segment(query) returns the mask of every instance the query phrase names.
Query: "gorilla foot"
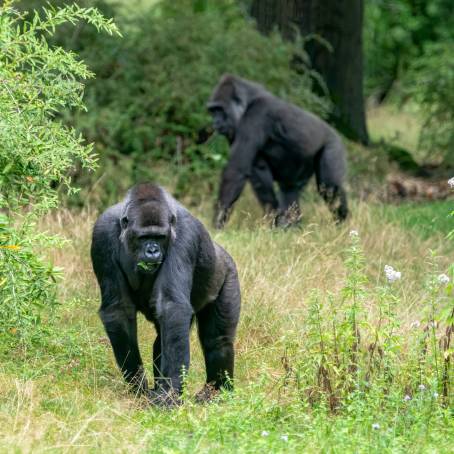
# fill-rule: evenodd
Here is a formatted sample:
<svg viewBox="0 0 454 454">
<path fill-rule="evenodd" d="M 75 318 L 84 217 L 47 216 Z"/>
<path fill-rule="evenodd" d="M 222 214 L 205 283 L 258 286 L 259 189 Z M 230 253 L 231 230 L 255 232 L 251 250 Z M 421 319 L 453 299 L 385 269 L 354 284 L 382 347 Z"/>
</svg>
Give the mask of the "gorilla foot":
<svg viewBox="0 0 454 454">
<path fill-rule="evenodd" d="M 149 390 L 146 396 L 149 404 L 155 406 L 163 408 L 171 408 L 176 407 L 182 404 L 182 401 L 179 393 L 174 390 L 158 390 L 160 391 L 153 390 Z"/>
<path fill-rule="evenodd" d="M 220 390 L 215 388 L 215 386 L 211 383 L 206 383 L 202 389 L 196 393 L 195 398 L 196 403 L 201 404 L 210 402 L 220 395 Z"/>
<path fill-rule="evenodd" d="M 282 229 L 295 228 L 295 227 L 300 228 L 302 227 L 302 221 L 301 217 L 296 218 L 294 217 L 288 216 L 285 214 L 280 214 L 275 217 L 275 218 L 273 222 L 273 227 Z"/>
</svg>

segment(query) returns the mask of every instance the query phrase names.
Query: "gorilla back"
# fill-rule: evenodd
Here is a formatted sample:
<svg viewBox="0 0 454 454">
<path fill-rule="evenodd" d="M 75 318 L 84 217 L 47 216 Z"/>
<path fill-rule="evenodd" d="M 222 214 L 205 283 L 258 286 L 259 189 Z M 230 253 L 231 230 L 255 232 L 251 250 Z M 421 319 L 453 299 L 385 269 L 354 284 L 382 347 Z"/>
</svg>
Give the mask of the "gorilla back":
<svg viewBox="0 0 454 454">
<path fill-rule="evenodd" d="M 197 318 L 198 333 L 205 359 L 207 382 L 218 389 L 222 386 L 229 388 L 233 377 L 234 361 L 234 339 L 240 311 L 240 289 L 235 265 L 229 254 L 212 240 L 204 226 L 162 188 L 152 184 L 140 184 L 129 190 L 124 201 L 107 209 L 98 219 L 94 227 L 91 250 L 92 263 L 101 291 L 100 315 L 111 343 L 116 360 L 126 380 L 136 392 L 147 393 L 156 403 L 167 404 L 172 402 L 172 394 L 181 392 L 181 372 L 189 368 L 189 333 L 193 318 Z M 136 315 L 139 310 L 154 325 L 158 334 L 153 346 L 154 389 L 149 391 L 138 346 Z"/>
<path fill-rule="evenodd" d="M 277 98 L 256 83 L 231 75 L 225 75 L 214 90 L 207 107 L 213 118 L 213 126 L 221 134 L 226 136 L 232 146 L 229 161 L 222 175 L 215 224 L 217 228 L 223 227 L 234 203 L 240 195 L 247 180 L 249 180 L 257 197 L 265 210 L 275 212 L 277 223 L 287 224 L 289 209 L 299 217 L 298 197 L 300 193 L 314 173 L 318 190 L 338 220 L 344 220 L 348 212 L 346 195 L 343 184 L 346 171 L 345 152 L 342 142 L 337 132 L 321 119 L 311 113 Z M 274 190 L 274 181 L 279 185 L 279 199 Z"/>
</svg>

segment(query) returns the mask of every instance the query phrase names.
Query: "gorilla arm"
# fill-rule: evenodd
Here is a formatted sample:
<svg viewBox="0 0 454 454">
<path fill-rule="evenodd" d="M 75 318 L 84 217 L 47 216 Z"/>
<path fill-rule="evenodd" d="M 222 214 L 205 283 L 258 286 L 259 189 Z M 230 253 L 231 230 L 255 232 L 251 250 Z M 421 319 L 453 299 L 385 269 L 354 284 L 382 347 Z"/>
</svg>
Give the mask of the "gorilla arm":
<svg viewBox="0 0 454 454">
<path fill-rule="evenodd" d="M 136 310 L 127 293 L 124 288 L 127 284 L 123 280 L 119 272 L 117 277 L 113 279 L 107 277 L 103 279 L 101 289 L 102 299 L 102 303 L 99 314 L 111 343 L 116 361 L 126 381 L 130 383 L 137 392 L 146 392 L 148 389 L 148 385 L 143 368 L 141 356 L 139 350 L 137 336 L 137 329 Z M 116 273 L 119 270 L 113 269 Z"/>
<path fill-rule="evenodd" d="M 154 285 L 152 298 L 155 309 L 158 328 L 161 341 L 159 372 L 155 389 L 165 400 L 167 394 L 173 390 L 179 393 L 182 387 L 182 367 L 186 372 L 189 368 L 190 355 L 189 336 L 191 323 L 194 313 L 191 303 L 191 295 L 196 257 L 200 244 L 198 228 L 192 217 L 182 209 L 178 210 L 176 217 L 175 235 L 169 247 L 167 255 Z"/>
<path fill-rule="evenodd" d="M 91 250 L 92 263 L 101 291 L 101 306 L 99 313 L 112 346 L 116 361 L 123 374 L 126 381 L 130 383 L 136 391 L 145 392 L 148 388 L 142 365 L 137 339 L 136 310 L 129 294 L 129 286 L 119 264 L 119 255 L 118 238 L 120 234 L 120 226 L 118 220 L 123 208 L 123 204 L 117 204 L 101 215 L 94 226 Z"/>
<path fill-rule="evenodd" d="M 215 228 L 219 229 L 223 228 L 230 214 L 232 206 L 240 196 L 245 184 L 251 173 L 252 166 L 257 153 L 264 144 L 266 138 L 264 132 L 266 129 L 261 123 L 261 118 L 256 116 L 257 114 L 248 110 L 241 121 L 241 126 L 238 130 L 231 148 L 231 157 L 226 167 L 223 172 L 222 177 L 214 221 Z"/>
</svg>

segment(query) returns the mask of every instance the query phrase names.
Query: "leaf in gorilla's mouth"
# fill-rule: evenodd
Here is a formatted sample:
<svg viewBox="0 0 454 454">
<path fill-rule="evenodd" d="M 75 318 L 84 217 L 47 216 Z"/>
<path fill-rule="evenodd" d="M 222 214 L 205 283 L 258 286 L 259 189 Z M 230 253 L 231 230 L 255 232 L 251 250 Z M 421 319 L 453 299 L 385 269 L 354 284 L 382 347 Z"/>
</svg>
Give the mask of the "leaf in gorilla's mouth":
<svg viewBox="0 0 454 454">
<path fill-rule="evenodd" d="M 158 268 L 161 263 L 162 262 L 149 262 L 139 261 L 138 263 L 138 267 L 144 271 L 145 271 L 149 272 L 154 271 Z"/>
</svg>

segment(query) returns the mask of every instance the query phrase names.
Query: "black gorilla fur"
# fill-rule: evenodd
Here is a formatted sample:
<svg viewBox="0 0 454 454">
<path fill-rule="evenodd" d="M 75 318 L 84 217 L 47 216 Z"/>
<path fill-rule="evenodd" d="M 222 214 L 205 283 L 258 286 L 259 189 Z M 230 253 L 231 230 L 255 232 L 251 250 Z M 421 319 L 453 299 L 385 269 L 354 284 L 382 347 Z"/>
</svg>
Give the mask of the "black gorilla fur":
<svg viewBox="0 0 454 454">
<path fill-rule="evenodd" d="M 222 387 L 230 388 L 234 365 L 234 339 L 240 311 L 240 289 L 234 261 L 224 249 L 212 241 L 205 227 L 162 188 L 152 184 L 141 184 L 130 189 L 124 201 L 109 208 L 99 217 L 94 227 L 91 251 L 92 263 L 101 291 L 102 300 L 100 314 L 113 349 L 116 360 L 126 380 L 136 392 L 145 393 L 157 404 L 171 404 L 181 391 L 183 366 L 188 371 L 189 363 L 189 331 L 195 315 L 197 321 L 199 338 L 204 352 L 207 380 L 216 390 Z M 155 325 L 157 335 L 153 348 L 154 390 L 149 390 L 138 346 L 136 317 L 138 310 Z"/>
<path fill-rule="evenodd" d="M 347 200 L 343 183 L 346 171 L 345 149 L 337 132 L 320 118 L 294 105 L 288 103 L 274 96 L 256 83 L 231 75 L 224 75 L 215 89 L 207 106 L 213 118 L 213 126 L 221 134 L 226 136 L 231 145 L 231 156 L 223 173 L 215 218 L 215 228 L 222 228 L 227 220 L 233 205 L 240 195 L 248 178 L 258 199 L 266 211 L 275 213 L 277 225 L 287 225 L 290 221 L 290 210 L 298 220 L 300 216 L 298 202 L 299 194 L 315 172 L 318 191 L 326 202 L 338 221 L 344 220 L 348 213 Z M 274 182 L 278 183 L 280 194 L 279 201 L 273 187 Z"/>
</svg>

